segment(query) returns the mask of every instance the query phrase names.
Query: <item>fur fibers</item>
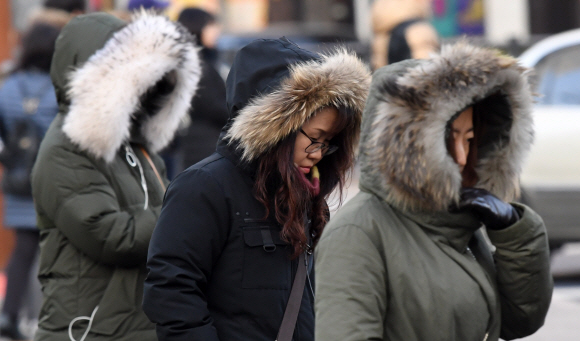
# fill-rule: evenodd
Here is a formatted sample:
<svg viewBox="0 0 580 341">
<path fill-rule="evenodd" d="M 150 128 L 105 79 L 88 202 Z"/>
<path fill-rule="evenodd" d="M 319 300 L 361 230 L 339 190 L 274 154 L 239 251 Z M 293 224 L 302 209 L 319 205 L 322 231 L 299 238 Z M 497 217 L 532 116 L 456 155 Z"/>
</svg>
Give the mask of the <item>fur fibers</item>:
<svg viewBox="0 0 580 341">
<path fill-rule="evenodd" d="M 76 144 L 96 157 L 111 163 L 119 147 L 130 138 L 132 122 L 131 118 L 139 108 L 141 96 L 167 73 L 174 70 L 178 73 L 176 86 L 159 112 L 141 125 L 141 133 L 152 151 L 157 152 L 167 145 L 172 139 L 181 122 L 186 120 L 192 97 L 196 91 L 201 73 L 198 50 L 191 41 L 191 36 L 184 28 L 171 22 L 168 18 L 143 11 L 134 16 L 132 22 L 114 34 L 101 49 L 91 56 L 87 62 L 71 73 L 68 94 L 71 104 L 63 126 L 63 132 Z"/>
<path fill-rule="evenodd" d="M 448 152 L 445 143 L 445 130 L 447 122 L 457 113 L 498 89 L 505 93 L 512 110 L 512 123 L 507 144 L 495 144 L 493 151 L 478 160 L 476 167 L 479 180 L 476 186 L 487 190 L 504 200 L 511 200 L 519 194 L 519 176 L 524 159 L 533 141 L 533 123 L 531 114 L 532 96 L 527 77 L 527 70 L 517 64 L 517 60 L 493 50 L 471 46 L 464 42 L 443 47 L 440 54 L 409 69 L 401 76 L 391 78 L 393 82 L 381 85 L 380 94 L 381 100 L 374 110 L 368 150 L 372 168 L 380 171 L 380 182 L 387 196 L 386 201 L 402 209 L 435 211 L 444 210 L 459 199 L 462 177 L 458 167 Z"/>
<path fill-rule="evenodd" d="M 351 108 L 358 118 L 355 122 L 360 122 L 370 83 L 370 72 L 367 66 L 354 55 L 344 50 L 338 50 L 331 54 L 322 56 L 321 60 L 316 60 L 290 65 L 290 76 L 282 81 L 277 90 L 254 98 L 240 111 L 228 133 L 227 137 L 232 141 L 239 141 L 239 148 L 243 150 L 243 159 L 249 161 L 254 160 L 291 134 L 295 132 L 319 109 L 325 106 L 345 106 Z"/>
</svg>

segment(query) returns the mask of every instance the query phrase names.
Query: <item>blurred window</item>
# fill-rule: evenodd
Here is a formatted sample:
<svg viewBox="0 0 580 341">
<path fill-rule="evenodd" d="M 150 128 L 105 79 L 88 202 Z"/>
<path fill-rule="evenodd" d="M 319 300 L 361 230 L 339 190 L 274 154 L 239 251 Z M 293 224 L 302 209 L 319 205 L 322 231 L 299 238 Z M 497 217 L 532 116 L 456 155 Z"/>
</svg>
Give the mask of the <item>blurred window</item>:
<svg viewBox="0 0 580 341">
<path fill-rule="evenodd" d="M 540 104 L 561 105 L 580 105 L 580 46 L 574 46 L 559 50 L 544 57 L 536 66 L 537 87 L 536 91 L 543 95 L 539 100 Z"/>
</svg>

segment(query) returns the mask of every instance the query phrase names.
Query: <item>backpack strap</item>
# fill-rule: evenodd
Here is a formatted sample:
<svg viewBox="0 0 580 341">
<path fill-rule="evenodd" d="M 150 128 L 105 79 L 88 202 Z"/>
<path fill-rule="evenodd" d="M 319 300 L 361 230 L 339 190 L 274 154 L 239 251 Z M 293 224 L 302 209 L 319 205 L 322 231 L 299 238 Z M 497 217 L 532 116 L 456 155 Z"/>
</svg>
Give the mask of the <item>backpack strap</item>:
<svg viewBox="0 0 580 341">
<path fill-rule="evenodd" d="M 18 86 L 22 97 L 22 107 L 26 115 L 34 115 L 37 113 L 41 98 L 52 88 L 52 81 L 48 80 L 35 94 L 31 95 L 29 93 L 26 89 L 26 87 L 23 83 L 22 77 L 17 80 Z"/>
</svg>

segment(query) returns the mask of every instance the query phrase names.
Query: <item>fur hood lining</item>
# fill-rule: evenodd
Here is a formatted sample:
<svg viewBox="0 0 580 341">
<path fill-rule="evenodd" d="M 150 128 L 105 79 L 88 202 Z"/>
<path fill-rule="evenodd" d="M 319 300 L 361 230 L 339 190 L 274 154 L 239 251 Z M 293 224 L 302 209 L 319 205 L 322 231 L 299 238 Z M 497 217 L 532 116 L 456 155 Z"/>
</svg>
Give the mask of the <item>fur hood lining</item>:
<svg viewBox="0 0 580 341">
<path fill-rule="evenodd" d="M 143 11 L 134 16 L 132 22 L 117 32 L 81 66 L 70 74 L 67 95 L 70 100 L 70 106 L 63 127 L 65 134 L 76 144 L 96 157 L 104 159 L 108 162 L 112 161 L 119 148 L 130 138 L 132 126 L 132 118 L 139 109 L 141 96 L 170 71 L 175 71 L 177 80 L 175 88 L 167 97 L 158 113 L 142 122 L 140 134 L 153 152 L 159 151 L 170 142 L 181 121 L 185 119 L 200 78 L 201 71 L 197 48 L 193 45 L 190 34 L 184 28 L 164 17 Z"/>
<path fill-rule="evenodd" d="M 376 89 L 380 99 L 375 107 L 366 109 L 372 122 L 367 136 L 370 141 L 363 141 L 367 151 L 364 164 L 375 171 L 368 172 L 377 178 L 362 180 L 368 182 L 379 183 L 387 201 L 403 209 L 444 210 L 458 200 L 462 178 L 459 168 L 447 151 L 445 143 L 445 130 L 450 120 L 455 114 L 495 93 L 503 93 L 509 106 L 507 110 L 487 103 L 481 118 L 492 132 L 482 137 L 485 143 L 481 147 L 476 170 L 479 180 L 476 186 L 490 191 L 504 200 L 512 200 L 519 192 L 518 178 L 525 157 L 533 141 L 533 132 L 531 112 L 532 97 L 527 78 L 527 71 L 516 63 L 516 59 L 500 54 L 494 50 L 475 47 L 463 42 L 443 48 L 441 54 L 429 60 L 422 61 L 411 67 L 401 76 L 391 78 Z"/>
<path fill-rule="evenodd" d="M 368 92 L 370 80 L 370 73 L 367 66 L 354 55 L 343 50 L 339 50 L 334 53 L 327 55 L 323 55 L 321 59 L 290 65 L 290 76 L 282 81 L 278 88 L 272 92 L 255 97 L 241 110 L 230 128 L 226 137 L 232 141 L 239 141 L 238 147 L 243 151 L 243 160 L 252 161 L 282 140 L 299 129 L 316 111 L 325 106 L 344 106 L 352 109 L 355 114 L 360 118 Z"/>
</svg>

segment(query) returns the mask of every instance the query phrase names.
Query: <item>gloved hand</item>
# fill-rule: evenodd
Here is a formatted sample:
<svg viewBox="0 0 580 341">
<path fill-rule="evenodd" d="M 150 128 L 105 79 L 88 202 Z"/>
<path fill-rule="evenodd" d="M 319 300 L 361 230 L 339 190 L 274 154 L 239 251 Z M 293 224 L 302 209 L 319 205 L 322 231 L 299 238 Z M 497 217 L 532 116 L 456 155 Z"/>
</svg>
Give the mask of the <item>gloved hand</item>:
<svg viewBox="0 0 580 341">
<path fill-rule="evenodd" d="M 461 188 L 460 200 L 457 206 L 452 209 L 452 211 L 459 212 L 470 212 L 476 216 L 489 230 L 500 230 L 512 225 L 520 219 L 519 215 L 514 207 L 498 198 L 486 190 L 478 188 Z"/>
</svg>

